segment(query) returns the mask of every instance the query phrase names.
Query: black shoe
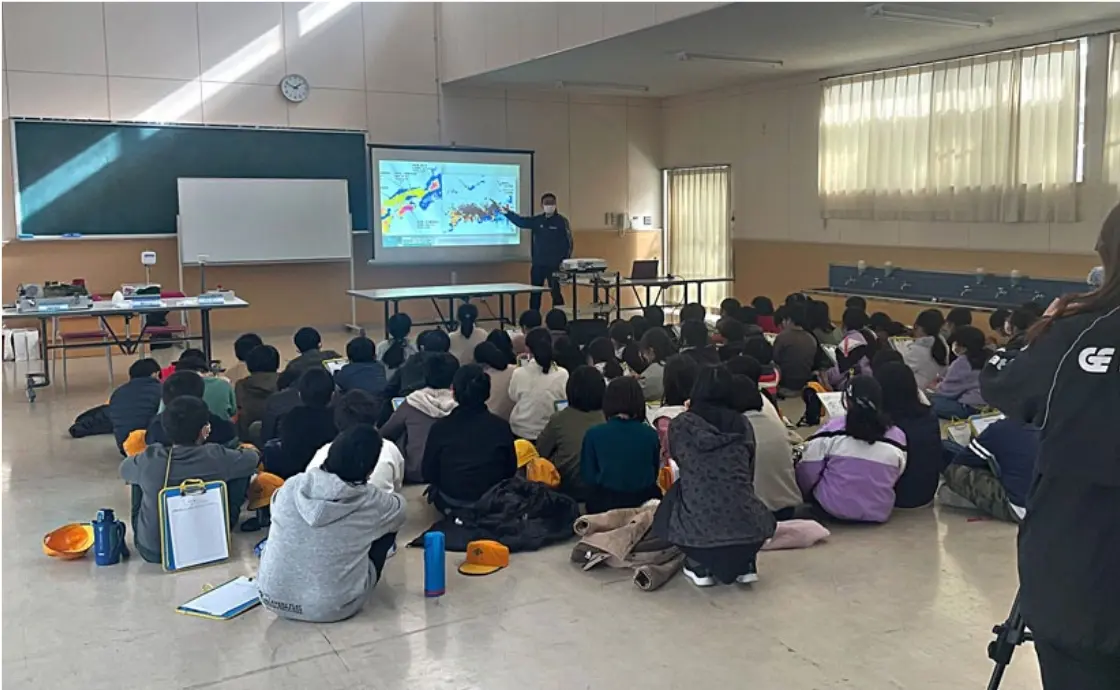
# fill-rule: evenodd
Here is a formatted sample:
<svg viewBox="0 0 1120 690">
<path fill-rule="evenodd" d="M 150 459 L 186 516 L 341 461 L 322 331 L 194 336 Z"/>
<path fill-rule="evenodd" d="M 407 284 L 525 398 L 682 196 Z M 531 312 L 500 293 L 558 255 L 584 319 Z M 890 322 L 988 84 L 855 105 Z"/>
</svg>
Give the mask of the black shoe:
<svg viewBox="0 0 1120 690">
<path fill-rule="evenodd" d="M 684 575 L 695 585 L 699 587 L 709 587 L 717 584 L 716 580 L 706 568 L 690 559 L 687 558 L 683 570 Z"/>
<path fill-rule="evenodd" d="M 757 562 L 753 558 L 747 570 L 747 572 L 740 575 L 736 578 L 736 582 L 740 584 L 751 584 L 757 582 L 759 578 L 757 571 Z"/>
</svg>

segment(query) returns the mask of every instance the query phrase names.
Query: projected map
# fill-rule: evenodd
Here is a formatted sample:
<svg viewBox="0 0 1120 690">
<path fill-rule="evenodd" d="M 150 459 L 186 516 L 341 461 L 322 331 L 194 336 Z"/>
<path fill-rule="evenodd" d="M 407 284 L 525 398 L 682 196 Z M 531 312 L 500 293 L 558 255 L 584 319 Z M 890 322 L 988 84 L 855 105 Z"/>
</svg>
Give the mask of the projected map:
<svg viewBox="0 0 1120 690">
<path fill-rule="evenodd" d="M 520 169 L 518 165 L 498 164 L 382 160 L 378 162 L 382 242 L 384 247 L 460 246 L 519 244 L 520 232 L 499 212 L 503 204 L 517 211 Z"/>
</svg>

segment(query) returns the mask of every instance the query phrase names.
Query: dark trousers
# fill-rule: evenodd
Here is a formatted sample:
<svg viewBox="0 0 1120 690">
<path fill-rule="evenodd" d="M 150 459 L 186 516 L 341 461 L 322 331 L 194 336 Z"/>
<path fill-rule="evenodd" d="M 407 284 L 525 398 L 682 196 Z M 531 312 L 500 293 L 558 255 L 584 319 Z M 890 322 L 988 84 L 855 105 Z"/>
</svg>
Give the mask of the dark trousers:
<svg viewBox="0 0 1120 690">
<path fill-rule="evenodd" d="M 1044 690 L 1115 690 L 1120 687 L 1120 656 L 1111 656 L 1087 650 L 1073 650 L 1052 645 L 1045 642 L 1036 640 L 1034 644 L 1041 670 Z"/>
<path fill-rule="evenodd" d="M 387 557 L 389 551 L 395 543 L 397 533 L 388 533 L 373 542 L 369 550 L 369 558 L 375 567 L 376 575 L 375 583 L 379 582 Z"/>
<path fill-rule="evenodd" d="M 553 275 L 560 266 L 544 266 L 533 264 L 530 270 L 530 283 L 535 286 L 543 286 L 547 280 L 551 291 L 552 303 L 553 307 L 563 306 L 565 302 L 562 294 L 560 281 Z M 533 293 L 530 297 L 529 309 L 540 311 L 543 293 Z"/>
<path fill-rule="evenodd" d="M 756 556 L 764 543 L 706 548 L 680 547 L 689 561 L 695 562 L 707 570 L 711 575 L 724 584 L 732 584 L 739 576 L 755 571 Z"/>
</svg>

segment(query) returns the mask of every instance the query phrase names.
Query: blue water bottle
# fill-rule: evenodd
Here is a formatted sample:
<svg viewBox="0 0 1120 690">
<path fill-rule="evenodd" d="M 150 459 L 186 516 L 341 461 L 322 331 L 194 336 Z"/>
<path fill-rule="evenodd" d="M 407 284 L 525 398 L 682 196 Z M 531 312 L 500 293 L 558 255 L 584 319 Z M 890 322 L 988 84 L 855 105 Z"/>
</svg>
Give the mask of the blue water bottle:
<svg viewBox="0 0 1120 690">
<path fill-rule="evenodd" d="M 424 562 L 425 566 L 424 587 L 426 597 L 439 597 L 445 593 L 445 536 L 442 532 L 434 531 L 425 534 L 424 543 Z"/>
<path fill-rule="evenodd" d="M 114 565 L 120 562 L 124 550 L 125 530 L 125 524 L 115 519 L 113 509 L 100 509 L 97 514 L 95 519 L 91 524 L 94 534 L 94 547 L 95 561 L 98 566 Z"/>
</svg>

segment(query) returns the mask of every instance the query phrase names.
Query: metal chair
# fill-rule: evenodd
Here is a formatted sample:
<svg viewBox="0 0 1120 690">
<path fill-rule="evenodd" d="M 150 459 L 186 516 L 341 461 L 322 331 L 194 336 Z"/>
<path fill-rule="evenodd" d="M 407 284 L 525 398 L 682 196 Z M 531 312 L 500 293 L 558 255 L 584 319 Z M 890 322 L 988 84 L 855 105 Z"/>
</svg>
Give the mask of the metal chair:
<svg viewBox="0 0 1120 690">
<path fill-rule="evenodd" d="M 52 363 L 57 377 L 57 368 L 58 352 L 62 352 L 62 377 L 65 390 L 68 390 L 68 368 L 67 345 L 99 341 L 104 344 L 110 385 L 112 387 L 114 380 L 112 353 L 115 346 L 107 330 L 100 326 L 97 330 L 64 332 L 60 328 L 60 319 L 53 319 L 54 335 L 53 341 L 63 346 L 53 350 Z"/>
<path fill-rule="evenodd" d="M 189 321 L 187 312 L 181 310 L 180 317 L 183 323 L 179 325 L 153 326 L 146 326 L 144 330 L 149 340 L 155 336 L 183 336 L 189 332 Z M 170 299 L 187 297 L 185 294 L 179 291 L 163 291 L 159 294 L 161 299 Z M 144 341 L 139 344 L 139 356 L 144 358 L 146 344 Z"/>
</svg>

